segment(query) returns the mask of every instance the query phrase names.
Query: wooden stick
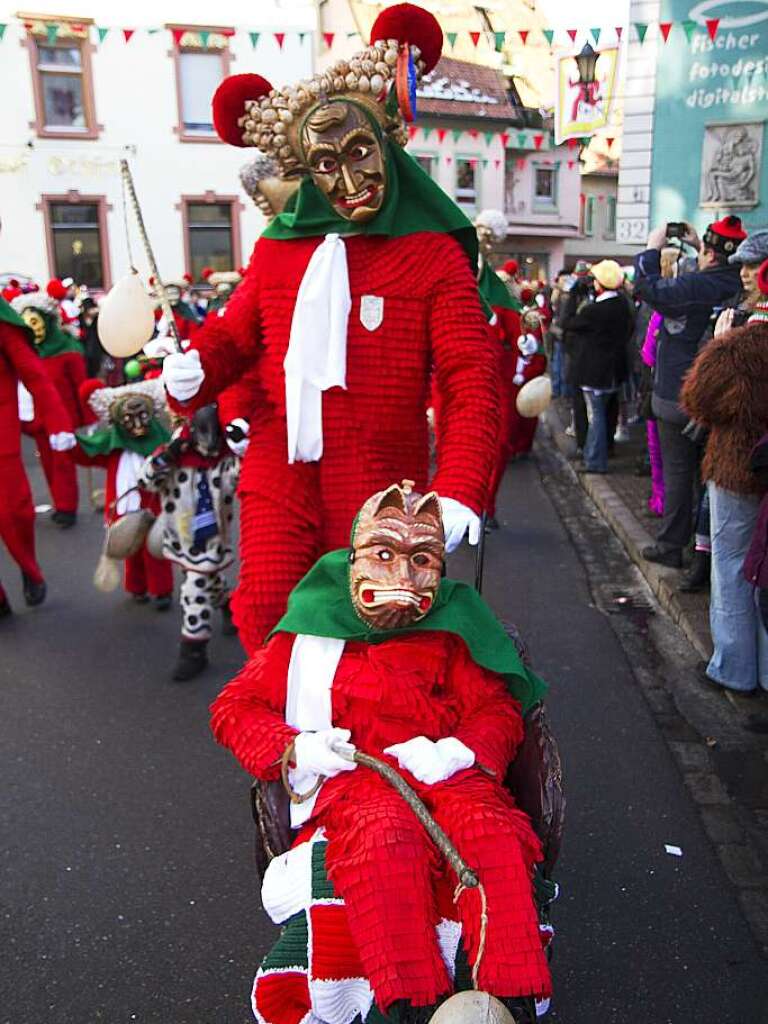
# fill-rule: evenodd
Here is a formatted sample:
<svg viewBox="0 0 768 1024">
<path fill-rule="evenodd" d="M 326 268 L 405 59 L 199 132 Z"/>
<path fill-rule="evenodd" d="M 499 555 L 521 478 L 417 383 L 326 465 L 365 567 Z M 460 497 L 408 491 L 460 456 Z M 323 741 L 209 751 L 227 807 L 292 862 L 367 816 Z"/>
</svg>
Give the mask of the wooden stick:
<svg viewBox="0 0 768 1024">
<path fill-rule="evenodd" d="M 181 340 L 170 303 L 163 283 L 158 268 L 145 226 L 128 161 L 123 158 L 120 162 L 121 172 L 125 185 L 128 191 L 140 235 L 155 283 L 155 288 L 159 296 L 161 307 L 168 323 L 169 330 L 174 339 L 177 351 L 182 352 Z"/>
</svg>

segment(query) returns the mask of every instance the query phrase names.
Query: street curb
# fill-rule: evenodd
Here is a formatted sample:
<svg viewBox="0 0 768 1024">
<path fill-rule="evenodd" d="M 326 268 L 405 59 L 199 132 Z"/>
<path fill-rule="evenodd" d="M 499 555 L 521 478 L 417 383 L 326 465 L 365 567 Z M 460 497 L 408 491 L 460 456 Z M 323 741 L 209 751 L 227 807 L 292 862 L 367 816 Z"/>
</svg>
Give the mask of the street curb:
<svg viewBox="0 0 768 1024">
<path fill-rule="evenodd" d="M 644 559 L 641 554 L 643 547 L 654 542 L 654 538 L 643 527 L 603 476 L 595 474 L 578 474 L 568 462 L 568 469 L 592 500 L 622 543 L 630 557 L 645 578 L 660 604 L 676 625 L 680 628 L 702 659 L 709 661 L 712 652 L 710 636 L 691 619 L 680 601 L 675 584 L 678 578 L 676 574 Z M 551 439 L 564 457 L 572 452 L 572 444 L 564 434 L 557 410 L 552 406 L 540 417 Z"/>
</svg>

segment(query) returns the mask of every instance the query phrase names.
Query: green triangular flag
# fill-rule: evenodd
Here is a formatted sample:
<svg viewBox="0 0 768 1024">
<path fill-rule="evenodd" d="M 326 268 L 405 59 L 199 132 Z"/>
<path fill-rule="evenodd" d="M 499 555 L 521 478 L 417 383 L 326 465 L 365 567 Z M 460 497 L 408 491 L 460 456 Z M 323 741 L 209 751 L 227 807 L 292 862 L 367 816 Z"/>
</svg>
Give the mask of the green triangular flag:
<svg viewBox="0 0 768 1024">
<path fill-rule="evenodd" d="M 593 28 L 589 30 L 595 42 L 595 46 L 599 44 L 599 40 L 601 33 L 601 28 Z"/>
<path fill-rule="evenodd" d="M 299 43 L 302 44 L 306 36 L 308 36 L 310 33 L 306 31 L 302 31 L 298 33 L 298 35 Z"/>
<path fill-rule="evenodd" d="M 685 32 L 687 41 L 690 43 L 693 33 L 696 28 L 696 22 L 692 20 L 687 19 L 682 21 L 682 25 Z"/>
<path fill-rule="evenodd" d="M 518 143 L 521 148 L 527 147 L 528 139 L 527 134 L 524 132 L 522 132 L 517 134 Z"/>
<path fill-rule="evenodd" d="M 207 48 L 209 39 L 211 33 L 207 30 L 201 30 L 199 33 L 201 44 L 203 48 Z"/>
<path fill-rule="evenodd" d="M 3 38 L 7 27 L 7 23 L 0 23 L 0 40 L 1 42 Z"/>
<path fill-rule="evenodd" d="M 260 37 L 260 32 L 253 31 L 249 31 L 248 34 L 253 48 L 256 48 Z"/>
<path fill-rule="evenodd" d="M 426 141 L 429 137 L 433 130 L 433 128 L 429 127 L 423 127 L 422 129 L 424 140 Z"/>
<path fill-rule="evenodd" d="M 356 31 L 349 31 L 346 33 L 347 39 L 349 39 L 353 38 L 359 35 L 360 34 Z"/>
<path fill-rule="evenodd" d="M 458 33 L 456 32 L 447 32 L 446 35 L 452 50 L 454 48 Z"/>
<path fill-rule="evenodd" d="M 102 43 L 106 37 L 109 31 L 109 27 L 97 27 L 97 31 L 99 42 Z"/>
<path fill-rule="evenodd" d="M 494 137 L 495 132 L 484 132 L 484 138 L 487 145 L 490 145 Z"/>
<path fill-rule="evenodd" d="M 452 129 L 452 137 L 454 142 L 457 142 L 463 133 L 463 130 L 457 129 Z"/>
<path fill-rule="evenodd" d="M 542 29 L 542 32 L 547 42 L 548 46 L 552 47 L 555 32 L 552 30 Z"/>
<path fill-rule="evenodd" d="M 499 32 L 494 32 L 495 49 L 500 51 L 504 45 L 506 33 L 503 31 Z"/>
<path fill-rule="evenodd" d="M 49 44 L 53 44 L 56 40 L 59 30 L 59 25 L 55 23 L 45 23 L 46 35 L 46 40 Z"/>
<path fill-rule="evenodd" d="M 648 23 L 636 22 L 635 21 L 634 25 L 638 38 L 641 44 L 643 43 L 648 29 Z"/>
<path fill-rule="evenodd" d="M 488 167 L 489 163 L 489 159 L 487 158 L 482 158 L 481 160 L 481 164 L 483 168 L 484 169 Z"/>
<path fill-rule="evenodd" d="M 156 34 L 162 30 L 158 27 L 147 28 L 148 35 L 152 35 Z"/>
</svg>

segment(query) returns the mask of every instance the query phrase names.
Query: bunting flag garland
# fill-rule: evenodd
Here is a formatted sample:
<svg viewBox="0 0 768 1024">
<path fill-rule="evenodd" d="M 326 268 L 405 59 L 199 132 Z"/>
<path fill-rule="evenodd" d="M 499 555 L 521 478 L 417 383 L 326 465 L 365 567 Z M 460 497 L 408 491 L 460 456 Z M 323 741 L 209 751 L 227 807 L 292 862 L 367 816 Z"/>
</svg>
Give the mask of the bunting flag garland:
<svg viewBox="0 0 768 1024">
<path fill-rule="evenodd" d="M 211 32 L 207 30 L 201 30 L 199 33 L 201 44 L 203 48 L 207 48 Z"/>
<path fill-rule="evenodd" d="M 4 35 L 7 27 L 7 23 L 0 23 L 0 41 L 2 41 Z"/>
<path fill-rule="evenodd" d="M 147 33 L 151 36 L 156 34 L 160 32 L 162 28 L 158 27 L 152 27 L 147 29 Z"/>
<path fill-rule="evenodd" d="M 526 161 L 524 157 L 520 157 L 515 160 L 517 170 L 524 170 L 526 163 Z"/>
<path fill-rule="evenodd" d="M 689 19 L 685 19 L 682 23 L 682 26 L 686 35 L 686 40 L 690 43 L 693 33 L 697 26 L 695 21 Z"/>
<path fill-rule="evenodd" d="M 572 150 L 578 147 L 580 141 L 576 138 L 569 138 L 566 143 L 568 148 Z"/>
<path fill-rule="evenodd" d="M 523 46 L 527 45 L 526 44 L 529 33 L 529 30 L 518 30 L 518 34 L 522 42 Z"/>
<path fill-rule="evenodd" d="M 527 140 L 527 135 L 524 131 L 517 134 L 518 143 L 520 147 L 525 147 Z"/>
<path fill-rule="evenodd" d="M 418 126 L 412 124 L 408 126 L 408 131 L 409 141 L 413 140 L 418 131 Z"/>
<path fill-rule="evenodd" d="M 569 170 L 573 169 L 575 165 L 575 161 L 571 159 L 567 161 L 567 165 Z"/>
<path fill-rule="evenodd" d="M 323 32 L 323 38 L 328 49 L 332 49 L 334 39 L 336 34 L 332 32 Z"/>
<path fill-rule="evenodd" d="M 424 141 L 428 140 L 429 137 L 433 130 L 433 128 L 431 127 L 425 127 L 421 130 L 423 131 Z"/>
<path fill-rule="evenodd" d="M 619 42 L 621 41 L 623 32 L 623 26 L 616 26 L 615 29 L 617 40 Z"/>
<path fill-rule="evenodd" d="M 99 43 L 103 43 L 106 37 L 110 30 L 109 27 L 97 27 L 97 31 Z"/>
<path fill-rule="evenodd" d="M 172 36 L 174 42 L 177 47 L 181 45 L 181 41 L 187 29 L 179 28 L 171 30 Z"/>
<path fill-rule="evenodd" d="M 554 30 L 548 29 L 542 29 L 542 32 L 546 40 L 549 47 L 551 48 L 553 44 L 554 36 Z"/>
<path fill-rule="evenodd" d="M 261 33 L 256 31 L 251 31 L 248 33 L 250 40 L 251 44 L 254 49 L 257 47 Z"/>
<path fill-rule="evenodd" d="M 493 162 L 494 162 L 494 168 L 498 170 L 501 166 L 501 159 L 499 158 L 495 158 Z"/>
<path fill-rule="evenodd" d="M 359 33 L 355 30 L 354 30 L 346 32 L 346 37 L 348 40 L 359 36 Z"/>
<path fill-rule="evenodd" d="M 575 44 L 577 35 L 577 29 L 567 29 L 567 34 L 571 40 L 571 42 Z"/>
<path fill-rule="evenodd" d="M 437 128 L 437 132 L 439 144 L 443 142 L 447 134 L 447 129 L 441 128 Z"/>
<path fill-rule="evenodd" d="M 453 129 L 451 133 L 454 143 L 458 141 L 462 134 L 462 130 L 458 129 Z"/>
<path fill-rule="evenodd" d="M 494 136 L 494 132 L 484 132 L 484 137 L 486 145 L 490 145 Z"/>
<path fill-rule="evenodd" d="M 605 137 L 605 141 L 607 146 L 608 151 L 610 152 L 614 143 L 615 139 L 614 137 Z"/>
<path fill-rule="evenodd" d="M 510 137 L 508 133 L 504 132 L 499 133 L 503 148 L 506 148 Z"/>
<path fill-rule="evenodd" d="M 659 23 L 659 27 L 662 38 L 665 45 L 668 40 L 673 24 L 672 22 L 666 22 L 662 23 Z"/>
<path fill-rule="evenodd" d="M 471 40 L 475 48 L 476 48 L 479 42 L 480 37 L 481 33 L 477 31 L 470 31 L 469 34 Z"/>
<path fill-rule="evenodd" d="M 446 35 L 451 49 L 453 49 L 455 45 L 458 36 L 458 32 L 447 32 Z"/>
<path fill-rule="evenodd" d="M 274 37 L 280 50 L 282 50 L 285 38 L 285 32 L 275 32 Z"/>
<path fill-rule="evenodd" d="M 643 44 L 647 33 L 648 27 L 648 23 L 634 22 L 635 30 L 640 43 Z"/>
<path fill-rule="evenodd" d="M 59 25 L 54 23 L 45 23 L 46 35 L 46 39 L 47 43 L 51 44 L 55 43 L 59 30 Z"/>
<path fill-rule="evenodd" d="M 306 37 L 311 34 L 307 31 L 299 31 L 298 36 L 299 44 L 302 45 Z"/>
<path fill-rule="evenodd" d="M 481 161 L 481 165 L 483 169 L 487 169 L 489 165 L 489 159 L 487 158 L 482 158 Z"/>
<path fill-rule="evenodd" d="M 449 165 L 451 165 L 453 161 L 451 156 L 447 156 L 446 159 L 446 163 Z"/>
<path fill-rule="evenodd" d="M 706 19 L 705 24 L 711 41 L 714 42 L 716 37 L 720 21 L 719 17 L 718 18 Z"/>
<path fill-rule="evenodd" d="M 476 141 L 479 136 L 479 131 L 476 129 L 469 129 L 468 132 L 471 138 L 475 139 Z"/>
<path fill-rule="evenodd" d="M 534 135 L 533 139 L 536 150 L 540 150 L 544 140 L 544 136 L 542 134 Z"/>
<path fill-rule="evenodd" d="M 505 44 L 506 36 L 506 32 L 502 31 L 500 32 L 496 31 L 498 32 L 494 32 L 494 41 L 496 50 L 501 51 Z"/>
<path fill-rule="evenodd" d="M 591 28 L 590 32 L 594 40 L 595 46 L 599 45 L 599 41 L 602 29 L 598 28 Z"/>
<path fill-rule="evenodd" d="M 124 28 L 122 31 L 126 43 L 129 43 L 133 35 L 134 35 L 135 29 L 128 29 Z"/>
</svg>

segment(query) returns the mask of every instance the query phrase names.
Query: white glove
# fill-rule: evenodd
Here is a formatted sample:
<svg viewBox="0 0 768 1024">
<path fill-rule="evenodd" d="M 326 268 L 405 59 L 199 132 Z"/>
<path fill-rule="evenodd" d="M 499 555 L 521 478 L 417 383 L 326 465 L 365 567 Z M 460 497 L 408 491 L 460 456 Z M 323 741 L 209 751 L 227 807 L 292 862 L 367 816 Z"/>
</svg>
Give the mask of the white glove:
<svg viewBox="0 0 768 1024">
<path fill-rule="evenodd" d="M 524 376 L 521 374 L 515 374 L 513 377 L 513 383 L 517 386 L 521 386 L 524 382 Z"/>
<path fill-rule="evenodd" d="M 228 447 L 239 458 L 243 457 L 249 445 L 249 431 L 250 429 L 248 421 L 242 418 L 236 418 L 226 425 L 225 430 L 225 435 Z"/>
<path fill-rule="evenodd" d="M 355 747 L 349 741 L 351 734 L 348 729 L 333 728 L 314 732 L 302 732 L 294 739 L 294 756 L 297 770 L 330 778 L 344 771 L 351 771 L 358 767 L 356 763 L 345 759 L 338 751 L 350 754 L 355 751 Z"/>
<path fill-rule="evenodd" d="M 396 758 L 400 767 L 408 771 L 423 783 L 430 785 L 449 779 L 457 772 L 473 766 L 476 756 L 468 747 L 455 737 L 444 738 L 434 743 L 422 735 L 408 741 L 385 748 L 384 752 Z"/>
<path fill-rule="evenodd" d="M 477 545 L 480 537 L 480 519 L 471 509 L 454 499 L 447 497 L 441 497 L 440 500 L 445 538 L 446 553 L 450 553 L 458 547 L 467 531 L 470 545 Z"/>
<path fill-rule="evenodd" d="M 49 435 L 49 444 L 52 450 L 56 452 L 65 452 L 70 450 L 76 446 L 77 440 L 74 433 L 64 431 Z"/>
<path fill-rule="evenodd" d="M 174 340 L 171 336 L 166 334 L 157 336 L 146 343 L 143 348 L 144 354 L 150 358 L 164 358 L 178 351 Z"/>
<path fill-rule="evenodd" d="M 198 393 L 205 377 L 204 371 L 201 365 L 199 352 L 194 349 L 184 353 L 175 352 L 165 357 L 162 370 L 162 379 L 169 394 L 178 401 L 183 402 L 190 400 Z"/>
</svg>

